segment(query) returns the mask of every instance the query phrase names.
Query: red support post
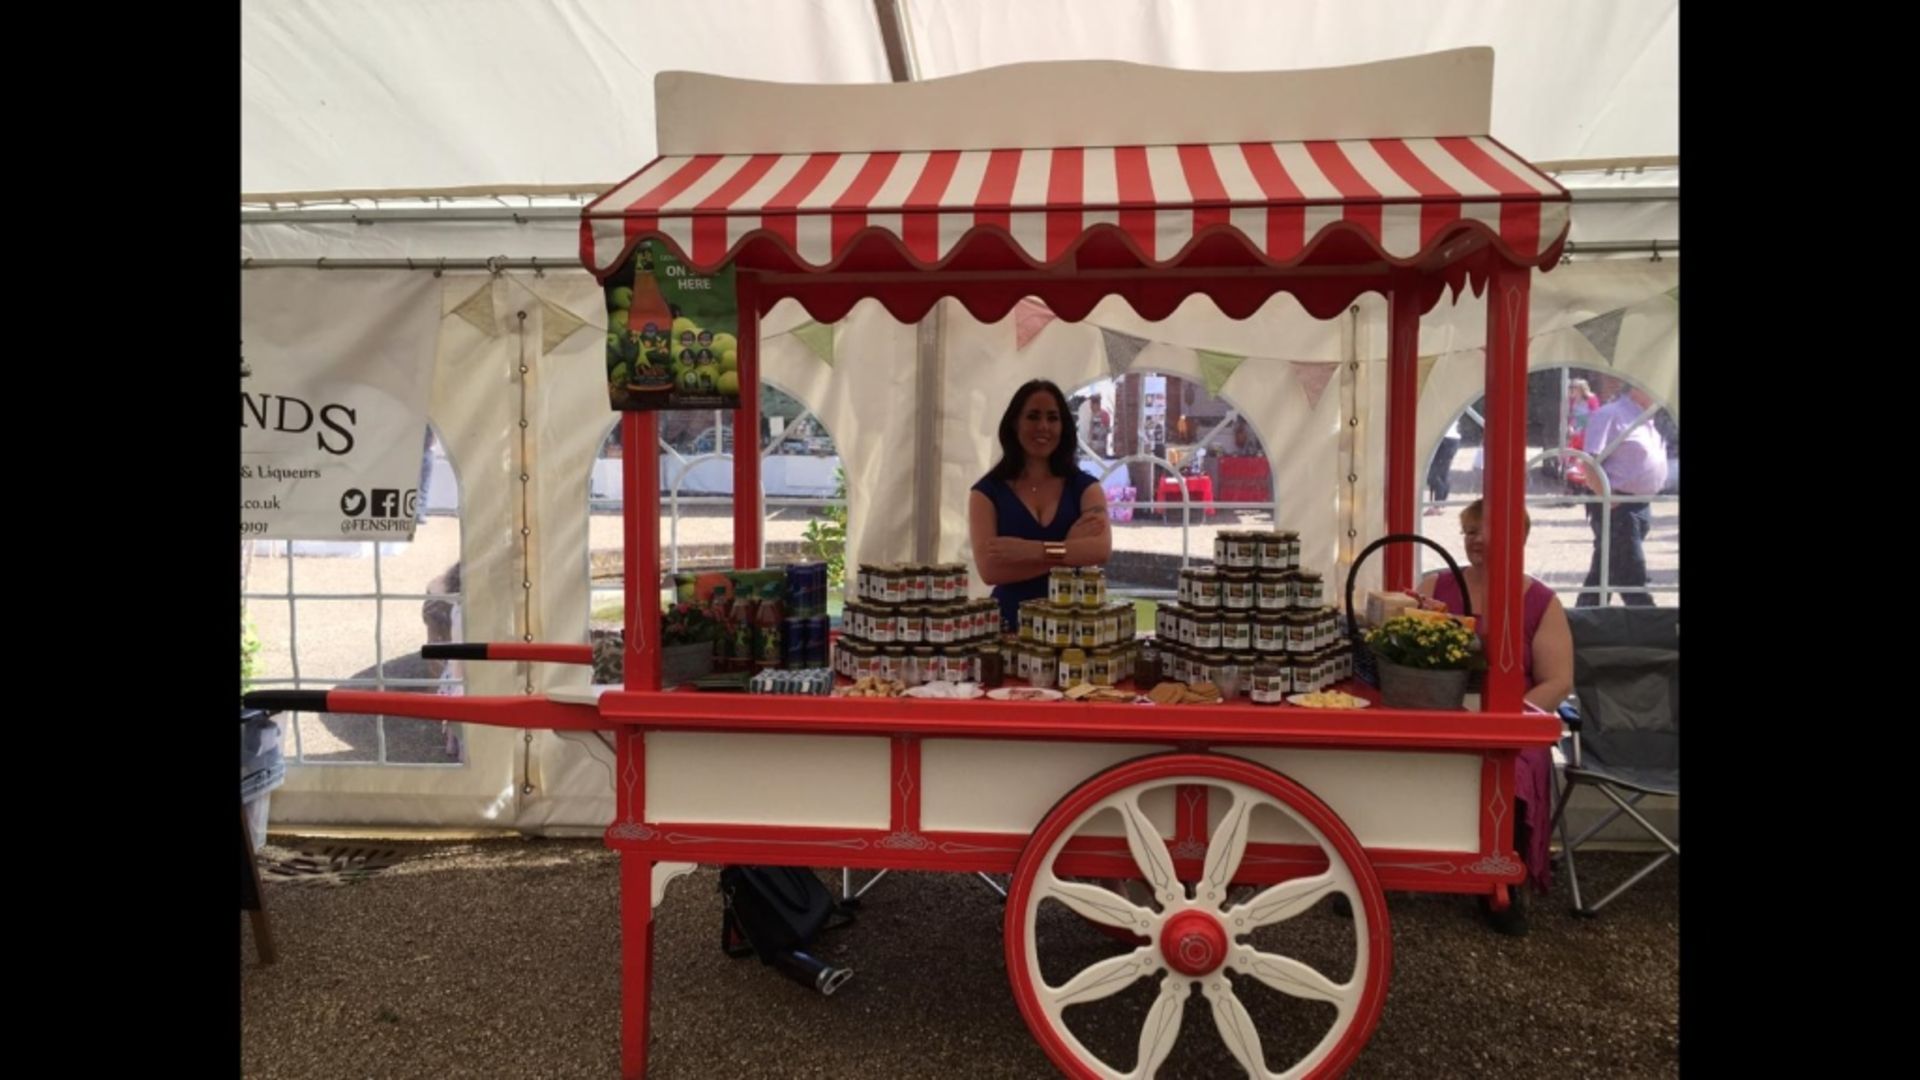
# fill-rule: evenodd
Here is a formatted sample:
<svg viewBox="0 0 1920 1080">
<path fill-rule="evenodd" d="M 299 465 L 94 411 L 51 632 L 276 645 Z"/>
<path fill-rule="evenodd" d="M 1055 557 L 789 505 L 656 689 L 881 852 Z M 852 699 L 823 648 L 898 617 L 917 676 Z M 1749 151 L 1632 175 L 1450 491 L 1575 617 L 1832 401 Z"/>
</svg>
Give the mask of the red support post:
<svg viewBox="0 0 1920 1080">
<path fill-rule="evenodd" d="M 1415 450 L 1418 394 L 1417 350 L 1420 314 L 1417 278 L 1399 277 L 1390 293 L 1387 410 L 1387 465 L 1384 497 L 1386 531 L 1395 534 L 1412 533 L 1415 528 L 1414 511 L 1420 475 Z M 1384 586 L 1389 590 L 1405 590 L 1414 586 L 1414 549 L 1410 544 L 1393 544 L 1384 550 Z"/>
<path fill-rule="evenodd" d="M 1489 665 L 1483 707 L 1491 712 L 1518 712 L 1526 689 L 1523 642 L 1525 450 L 1527 401 L 1530 268 L 1501 264 L 1492 271 L 1487 300 L 1485 503 L 1484 527 L 1487 539 L 1486 611 L 1474 613 L 1485 622 L 1484 635 Z"/>
<path fill-rule="evenodd" d="M 740 402 L 734 420 L 734 567 L 745 569 L 761 567 L 763 522 L 760 505 L 761 488 L 759 322 L 757 276 L 743 272 L 736 275 L 739 328 L 737 350 Z"/>
<path fill-rule="evenodd" d="M 622 958 L 621 1030 L 621 1080 L 643 1080 L 647 1070 L 653 934 L 652 859 L 643 854 L 621 853 L 620 858 L 620 891 Z"/>
<path fill-rule="evenodd" d="M 622 415 L 623 508 L 625 539 L 625 688 L 631 691 L 657 691 L 660 687 L 660 649 L 658 639 L 660 620 L 660 499 L 657 413 L 633 410 Z"/>
</svg>

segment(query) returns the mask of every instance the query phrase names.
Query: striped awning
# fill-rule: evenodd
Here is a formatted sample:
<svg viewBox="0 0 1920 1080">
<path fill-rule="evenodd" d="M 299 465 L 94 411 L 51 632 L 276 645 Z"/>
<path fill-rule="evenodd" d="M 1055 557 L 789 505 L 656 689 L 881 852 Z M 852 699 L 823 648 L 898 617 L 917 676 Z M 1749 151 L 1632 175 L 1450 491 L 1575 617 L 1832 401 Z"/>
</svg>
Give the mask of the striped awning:
<svg viewBox="0 0 1920 1080">
<path fill-rule="evenodd" d="M 1114 236 L 1142 266 L 1179 266 L 1212 235 L 1236 237 L 1258 262 L 1277 268 L 1310 264 L 1323 240 L 1342 233 L 1361 239 L 1374 256 L 1397 266 L 1425 265 L 1453 238 L 1478 231 L 1515 264 L 1548 265 L 1568 232 L 1569 196 L 1555 182 L 1489 137 L 1467 137 L 950 151 L 663 156 L 586 208 L 582 225 L 582 261 L 601 275 L 615 269 L 642 238 L 663 238 L 699 269 L 717 269 L 759 238 L 772 241 L 783 264 L 809 271 L 841 268 L 856 249 L 871 251 L 876 234 L 919 270 L 939 268 L 981 235 L 992 234 L 1034 268 L 1059 268 L 1095 235 Z"/>
</svg>

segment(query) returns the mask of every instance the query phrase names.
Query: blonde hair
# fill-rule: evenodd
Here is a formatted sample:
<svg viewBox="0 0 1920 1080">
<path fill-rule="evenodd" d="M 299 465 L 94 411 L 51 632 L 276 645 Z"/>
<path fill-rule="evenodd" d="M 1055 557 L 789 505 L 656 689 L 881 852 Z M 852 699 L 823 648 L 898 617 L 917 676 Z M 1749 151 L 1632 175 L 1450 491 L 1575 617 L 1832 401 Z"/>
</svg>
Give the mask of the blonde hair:
<svg viewBox="0 0 1920 1080">
<path fill-rule="evenodd" d="M 1485 510 L 1484 498 L 1473 501 L 1462 510 L 1460 517 L 1462 525 L 1477 524 L 1483 519 Z M 1531 524 L 1531 518 L 1523 503 L 1520 508 L 1523 525 L 1523 538 L 1530 534 Z"/>
<path fill-rule="evenodd" d="M 1569 383 L 1569 389 L 1576 391 L 1584 396 L 1590 395 L 1592 391 L 1589 383 L 1584 378 L 1574 378 Z"/>
</svg>

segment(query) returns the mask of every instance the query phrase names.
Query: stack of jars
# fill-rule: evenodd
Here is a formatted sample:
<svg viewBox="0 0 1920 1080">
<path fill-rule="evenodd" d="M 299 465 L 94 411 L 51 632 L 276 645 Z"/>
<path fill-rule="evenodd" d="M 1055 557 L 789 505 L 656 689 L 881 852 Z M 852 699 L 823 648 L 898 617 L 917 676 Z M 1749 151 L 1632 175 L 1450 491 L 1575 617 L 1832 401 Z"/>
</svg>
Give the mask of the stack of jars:
<svg viewBox="0 0 1920 1080">
<path fill-rule="evenodd" d="M 1271 687 L 1277 677 L 1285 680 L 1283 694 L 1318 691 L 1352 675 L 1350 648 L 1342 635 L 1338 610 L 1327 605 L 1323 576 L 1300 567 L 1297 532 L 1228 532 L 1215 537 L 1215 566 L 1181 570 L 1177 603 L 1156 606 L 1155 629 L 1163 678 L 1186 682 L 1230 682 L 1247 689 L 1259 682 Z"/>
<path fill-rule="evenodd" d="M 1137 655 L 1134 607 L 1128 602 L 1109 602 L 1103 573 L 1098 567 L 1056 567 L 1049 574 L 1049 593 L 1046 599 L 1020 603 L 1018 632 L 1002 643 L 1007 673 L 1034 686 L 1067 688 L 1083 682 L 1108 687 L 1132 678 Z"/>
<path fill-rule="evenodd" d="M 845 606 L 842 634 L 834 646 L 833 671 L 852 680 L 870 676 L 911 686 L 939 682 L 982 682 L 983 666 L 997 667 L 999 656 L 999 618 L 997 605 L 991 600 L 971 600 L 968 595 L 968 571 L 963 564 L 911 565 L 861 565 L 856 577 L 856 598 Z M 982 651 L 992 651 L 992 659 L 983 659 Z"/>
</svg>

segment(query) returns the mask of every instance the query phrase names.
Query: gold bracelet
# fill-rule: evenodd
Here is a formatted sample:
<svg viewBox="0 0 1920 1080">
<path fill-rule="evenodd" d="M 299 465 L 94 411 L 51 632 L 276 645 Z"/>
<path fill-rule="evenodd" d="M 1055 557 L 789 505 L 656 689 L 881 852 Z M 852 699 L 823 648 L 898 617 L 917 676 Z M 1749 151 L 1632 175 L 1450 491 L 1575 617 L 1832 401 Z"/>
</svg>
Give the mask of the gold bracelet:
<svg viewBox="0 0 1920 1080">
<path fill-rule="evenodd" d="M 1044 542 L 1045 557 L 1048 562 L 1056 565 L 1066 563 L 1067 553 L 1066 545 L 1061 542 Z"/>
</svg>

